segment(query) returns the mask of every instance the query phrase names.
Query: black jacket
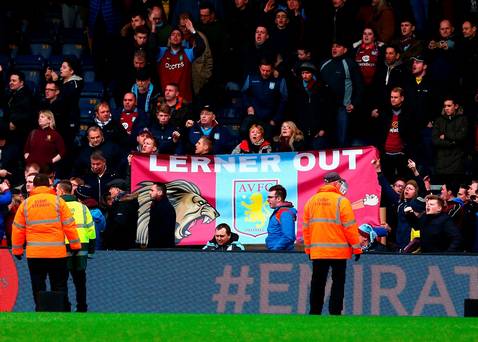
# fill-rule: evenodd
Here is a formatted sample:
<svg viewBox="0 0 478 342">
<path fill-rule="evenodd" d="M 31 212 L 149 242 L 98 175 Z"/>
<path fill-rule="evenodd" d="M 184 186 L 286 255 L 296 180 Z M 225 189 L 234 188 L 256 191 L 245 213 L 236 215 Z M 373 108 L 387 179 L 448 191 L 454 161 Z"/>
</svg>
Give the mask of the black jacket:
<svg viewBox="0 0 478 342">
<path fill-rule="evenodd" d="M 405 83 L 405 101 L 407 101 L 409 108 L 413 110 L 413 113 L 415 128 L 417 132 L 427 126 L 428 122 L 433 122 L 439 112 L 440 102 L 436 97 L 436 90 L 432 80 L 427 73 L 422 79 L 419 85 L 411 74 Z M 417 139 L 421 135 L 417 134 Z"/>
<path fill-rule="evenodd" d="M 240 242 L 238 241 L 239 237 L 236 233 L 231 233 L 231 237 L 229 241 L 225 244 L 221 245 L 218 244 L 215 237 L 208 242 L 203 248 L 203 250 L 214 251 L 240 251 L 244 250 L 244 248 Z"/>
<path fill-rule="evenodd" d="M 181 143 L 180 145 L 180 140 L 175 143 L 172 136 L 174 131 L 181 132 L 181 129 L 177 126 L 173 125 L 171 122 L 166 125 L 159 124 L 158 120 L 153 120 L 148 126 L 149 130 L 156 140 L 158 145 L 158 149 L 157 153 L 162 154 L 168 154 L 172 155 L 180 153 Z"/>
<path fill-rule="evenodd" d="M 96 174 L 90 171 L 85 175 L 81 176 L 84 178 L 85 184 L 90 186 L 92 190 L 92 197 L 99 203 L 101 208 L 104 209 L 104 204 L 103 197 L 107 191 L 107 184 L 114 179 L 119 177 L 114 171 L 110 171 L 107 169 L 105 173 L 100 177 Z"/>
<path fill-rule="evenodd" d="M 108 141 L 104 141 L 104 142 L 97 146 L 93 147 L 87 144 L 81 148 L 78 155 L 75 160 L 73 174 L 75 176 L 83 177 L 90 169 L 90 157 L 93 152 L 97 151 L 101 151 L 106 159 L 108 168 L 112 170 L 114 169 L 118 170 L 121 165 L 122 167 L 122 156 L 119 149 L 118 145 Z"/>
<path fill-rule="evenodd" d="M 169 201 L 167 197 L 163 196 L 160 200 L 153 200 L 150 209 L 150 218 L 148 228 L 148 248 L 175 248 L 175 238 L 176 216 L 175 209 Z"/>
<path fill-rule="evenodd" d="M 18 142 L 22 147 L 29 133 L 36 125 L 37 116 L 36 111 L 34 98 L 30 90 L 25 86 L 20 89 L 11 93 L 9 98 L 7 100 L 7 104 L 5 114 L 3 119 L 7 128 L 10 122 L 14 124 L 16 128 L 15 131 L 10 131 L 10 141 Z"/>
<path fill-rule="evenodd" d="M 138 202 L 136 197 L 124 193 L 122 193 L 114 199 L 112 204 L 108 211 L 108 213 L 104 235 L 104 245 L 106 249 L 121 250 L 130 249 L 135 247 L 138 210 Z"/>
<path fill-rule="evenodd" d="M 105 124 L 100 121 L 95 117 L 95 122 L 102 130 L 105 141 L 109 141 L 119 146 L 124 150 L 129 150 L 130 144 L 130 139 L 126 131 L 120 122 L 120 121 L 115 118 L 113 118 Z"/>
<path fill-rule="evenodd" d="M 68 114 L 68 121 L 70 125 L 74 125 L 70 128 L 79 129 L 80 114 L 79 103 L 80 95 L 84 85 L 84 82 L 82 78 L 75 75 L 66 83 L 62 83 L 61 88 L 60 95 L 65 107 Z"/>
<path fill-rule="evenodd" d="M 314 137 L 320 130 L 324 130 L 326 133 L 330 133 L 329 130 L 331 127 L 331 119 L 334 115 L 335 111 L 335 104 L 331 100 L 333 95 L 327 85 L 319 81 L 314 81 L 308 85 L 308 89 L 306 90 L 300 79 L 297 86 L 297 92 L 294 98 L 298 127 L 303 131 L 305 136 L 310 137 Z"/>
<path fill-rule="evenodd" d="M 416 221 L 416 226 L 420 231 L 420 239 L 421 251 L 424 253 L 456 252 L 463 251 L 461 250 L 462 238 L 460 232 L 453 222 L 452 218 L 445 213 L 440 213 L 438 214 L 429 214 L 423 215 Z"/>
<path fill-rule="evenodd" d="M 436 160 L 435 165 L 436 169 L 436 173 L 441 175 L 448 174 L 463 174 L 465 170 L 466 153 L 465 152 L 467 140 L 468 126 L 468 120 L 460 107 L 455 115 L 447 116 L 443 111 L 441 116 L 435 120 L 432 132 L 432 139 L 436 152 Z M 444 135 L 444 139 L 439 139 L 442 134 Z"/>
<path fill-rule="evenodd" d="M 40 107 L 41 110 L 50 110 L 54 114 L 56 129 L 60 134 L 65 141 L 69 138 L 73 139 L 75 137 L 70 137 L 70 130 L 69 113 L 65 103 L 60 96 L 55 101 L 51 102 L 46 99 L 41 102 Z M 71 148 L 68 145 L 67 148 Z"/>
</svg>

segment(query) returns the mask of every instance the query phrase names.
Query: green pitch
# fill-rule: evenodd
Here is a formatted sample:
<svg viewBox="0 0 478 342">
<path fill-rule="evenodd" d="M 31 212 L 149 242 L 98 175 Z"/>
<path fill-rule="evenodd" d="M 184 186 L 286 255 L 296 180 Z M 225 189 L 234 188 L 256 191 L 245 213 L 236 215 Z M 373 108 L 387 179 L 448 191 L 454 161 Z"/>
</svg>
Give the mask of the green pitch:
<svg viewBox="0 0 478 342">
<path fill-rule="evenodd" d="M 316 317 L 297 315 L 211 315 L 171 314 L 110 314 L 90 313 L 86 314 L 26 313 L 0 313 L 0 341 L 176 341 L 280 341 L 284 340 L 297 341 L 408 341 L 478 341 L 478 319 L 470 318 L 391 317 L 344 316 L 340 317 L 321 316 Z"/>
</svg>

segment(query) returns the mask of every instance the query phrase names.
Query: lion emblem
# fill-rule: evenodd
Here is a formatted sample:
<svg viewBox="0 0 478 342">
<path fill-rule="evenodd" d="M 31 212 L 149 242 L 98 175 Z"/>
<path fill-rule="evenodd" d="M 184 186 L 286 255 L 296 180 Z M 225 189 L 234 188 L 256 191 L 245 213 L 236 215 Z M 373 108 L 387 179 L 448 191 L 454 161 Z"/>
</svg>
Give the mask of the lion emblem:
<svg viewBox="0 0 478 342">
<path fill-rule="evenodd" d="M 268 212 L 266 208 L 267 202 L 263 200 L 263 196 L 261 192 L 256 192 L 250 195 L 250 204 L 245 202 L 246 201 L 241 201 L 241 205 L 247 210 L 244 211 L 245 217 L 245 222 L 251 222 L 256 223 L 256 229 L 264 226 L 267 218 Z"/>
<path fill-rule="evenodd" d="M 200 222 L 206 224 L 216 219 L 220 215 L 201 195 L 200 189 L 194 184 L 185 180 L 176 180 L 171 182 L 165 183 L 167 190 L 167 195 L 176 212 L 176 227 L 175 232 L 176 244 L 180 241 L 191 234 L 190 228 Z M 148 239 L 149 212 L 152 200 L 149 194 L 153 182 L 149 181 L 144 181 L 139 183 L 140 187 L 134 192 L 138 194 L 138 200 L 139 204 L 138 215 L 137 242 L 142 245 L 147 245 Z"/>
</svg>

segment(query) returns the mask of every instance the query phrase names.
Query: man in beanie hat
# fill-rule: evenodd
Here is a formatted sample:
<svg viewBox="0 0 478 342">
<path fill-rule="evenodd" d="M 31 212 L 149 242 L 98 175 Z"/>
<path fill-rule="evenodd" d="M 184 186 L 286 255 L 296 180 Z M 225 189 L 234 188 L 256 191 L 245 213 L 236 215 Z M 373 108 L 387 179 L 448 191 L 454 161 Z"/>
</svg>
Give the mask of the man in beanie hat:
<svg viewBox="0 0 478 342">
<path fill-rule="evenodd" d="M 91 187 L 88 185 L 79 185 L 74 192 L 74 195 L 77 197 L 78 201 L 82 203 L 89 209 L 95 225 L 96 238 L 95 242 L 96 242 L 95 250 L 103 250 L 103 237 L 104 231 L 106 227 L 106 221 L 105 217 L 101 211 L 98 203 L 93 197 L 93 193 Z"/>
<path fill-rule="evenodd" d="M 358 228 L 350 201 L 344 196 L 348 188 L 346 181 L 336 172 L 328 172 L 323 179 L 325 183 L 312 198 L 308 200 L 304 208 L 303 225 L 305 252 L 313 262 L 313 270 L 310 295 L 310 314 L 321 314 L 324 301 L 325 289 L 329 268 L 332 268 L 332 286 L 329 304 L 329 314 L 334 315 L 340 315 L 343 309 L 344 292 L 346 269 L 346 262 L 354 253 L 357 262 L 362 252 L 359 239 Z"/>
<path fill-rule="evenodd" d="M 361 244 L 363 252 L 385 252 L 389 251 L 386 247 L 376 239 L 380 236 L 375 229 L 371 225 L 367 224 L 361 224 L 358 229 L 360 244 Z"/>
<path fill-rule="evenodd" d="M 131 89 L 131 93 L 133 93 L 136 98 L 136 106 L 147 114 L 148 113 L 154 113 L 156 106 L 157 99 L 160 94 L 160 89 L 154 85 L 151 81 L 151 75 L 148 69 L 142 68 L 136 72 L 135 82 Z"/>
<path fill-rule="evenodd" d="M 326 85 L 319 80 L 317 67 L 312 62 L 303 62 L 298 69 L 300 73 L 297 80 L 297 95 L 293 97 L 295 104 L 295 111 L 297 114 L 297 125 L 303 132 L 306 139 L 307 148 L 316 150 L 319 149 L 324 149 L 328 146 L 327 141 L 327 136 L 331 133 L 330 130 L 331 125 L 330 118 L 332 115 L 330 99 L 332 98 L 331 93 Z"/>
<path fill-rule="evenodd" d="M 108 208 L 107 223 L 106 229 L 104 235 L 104 241 L 106 249 L 121 250 L 125 250 L 135 247 L 138 210 L 138 203 L 137 196 L 127 193 L 127 184 L 125 180 L 117 178 L 111 181 L 106 185 L 112 201 L 112 205 Z"/>
</svg>

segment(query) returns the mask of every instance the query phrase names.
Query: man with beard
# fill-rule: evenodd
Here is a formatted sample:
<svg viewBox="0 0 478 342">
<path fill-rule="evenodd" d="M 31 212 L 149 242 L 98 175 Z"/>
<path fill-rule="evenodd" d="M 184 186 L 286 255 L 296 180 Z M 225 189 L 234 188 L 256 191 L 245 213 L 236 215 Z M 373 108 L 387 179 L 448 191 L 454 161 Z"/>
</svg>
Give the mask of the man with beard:
<svg viewBox="0 0 478 342">
<path fill-rule="evenodd" d="M 150 195 L 152 202 L 150 210 L 150 218 L 148 228 L 148 248 L 175 248 L 175 238 L 176 216 L 175 210 L 167 197 L 167 189 L 164 183 L 156 182 L 151 186 Z"/>
</svg>

